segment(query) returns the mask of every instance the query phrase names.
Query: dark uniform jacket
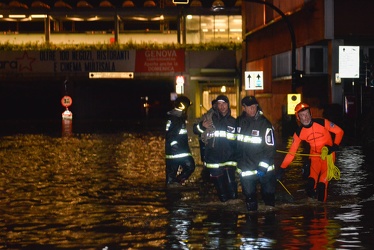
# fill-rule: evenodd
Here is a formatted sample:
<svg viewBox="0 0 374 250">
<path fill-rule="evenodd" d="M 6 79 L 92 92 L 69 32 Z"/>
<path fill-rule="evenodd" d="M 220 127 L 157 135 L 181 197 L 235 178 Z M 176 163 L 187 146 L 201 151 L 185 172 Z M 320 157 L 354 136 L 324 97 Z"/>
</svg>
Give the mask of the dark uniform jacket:
<svg viewBox="0 0 374 250">
<path fill-rule="evenodd" d="M 231 109 L 224 117 L 216 110 L 212 116 L 212 120 L 214 125 L 214 129 L 207 135 L 209 138 L 206 145 L 205 150 L 205 162 L 207 163 L 207 167 L 235 166 L 236 166 L 235 158 L 236 144 L 236 133 L 235 129 L 236 125 L 236 119 L 231 116 Z M 199 122 L 199 123 L 194 125 L 194 132 L 203 134 L 206 128 L 202 126 L 203 121 Z"/>
<path fill-rule="evenodd" d="M 181 110 L 173 109 L 167 113 L 166 135 L 165 138 L 165 150 L 166 158 L 178 158 L 185 157 L 191 155 L 190 148 L 188 142 L 188 137 L 186 123 L 186 116 Z"/>
<path fill-rule="evenodd" d="M 258 111 L 255 117 L 249 117 L 244 114 L 237 118 L 237 166 L 242 172 L 247 171 L 258 170 L 259 167 L 269 167 L 274 166 L 275 145 L 274 136 L 274 132 L 272 124 L 263 116 L 261 111 Z"/>
</svg>

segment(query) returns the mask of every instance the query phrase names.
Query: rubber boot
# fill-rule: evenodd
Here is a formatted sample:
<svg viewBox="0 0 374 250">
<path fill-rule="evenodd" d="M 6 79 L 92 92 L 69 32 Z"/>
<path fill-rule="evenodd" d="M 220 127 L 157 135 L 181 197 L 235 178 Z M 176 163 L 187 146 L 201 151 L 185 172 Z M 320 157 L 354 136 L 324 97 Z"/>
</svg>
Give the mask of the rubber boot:
<svg viewBox="0 0 374 250">
<path fill-rule="evenodd" d="M 225 202 L 229 199 L 228 198 L 226 194 L 224 186 L 225 184 L 224 182 L 225 180 L 223 175 L 219 175 L 221 176 L 213 177 L 212 176 L 212 181 L 216 189 L 217 193 L 218 196 L 221 202 Z"/>
<path fill-rule="evenodd" d="M 275 204 L 275 194 L 273 193 L 274 194 L 270 193 L 265 193 L 263 194 L 262 194 L 265 205 L 269 206 L 273 206 L 274 208 Z"/>
<path fill-rule="evenodd" d="M 326 201 L 326 187 L 324 183 L 320 182 L 317 185 L 317 197 L 318 201 Z"/>
<path fill-rule="evenodd" d="M 257 200 L 254 196 L 254 195 L 251 197 L 246 199 L 246 206 L 248 211 L 257 211 L 258 209 L 258 204 Z"/>
<path fill-rule="evenodd" d="M 225 171 L 226 171 L 227 181 L 227 192 L 229 199 L 237 199 L 238 193 L 237 189 L 238 189 L 236 180 L 235 179 L 235 170 L 230 170 L 226 168 Z"/>
<path fill-rule="evenodd" d="M 316 193 L 314 188 L 315 184 L 315 183 L 314 179 L 309 177 L 307 180 L 307 182 L 305 190 L 308 197 L 312 198 L 316 198 Z"/>
<path fill-rule="evenodd" d="M 169 185 L 178 181 L 176 179 L 176 174 L 173 170 L 173 169 L 170 168 L 166 170 L 166 185 Z"/>
</svg>

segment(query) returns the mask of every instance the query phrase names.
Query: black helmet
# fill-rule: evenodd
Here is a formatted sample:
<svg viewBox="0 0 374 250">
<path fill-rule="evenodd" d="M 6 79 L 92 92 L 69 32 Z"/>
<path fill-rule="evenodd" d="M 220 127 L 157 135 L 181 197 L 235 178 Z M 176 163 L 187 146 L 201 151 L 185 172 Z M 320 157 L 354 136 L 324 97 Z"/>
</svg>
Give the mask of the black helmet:
<svg viewBox="0 0 374 250">
<path fill-rule="evenodd" d="M 189 98 L 188 98 L 185 96 L 180 96 L 177 98 L 176 99 L 174 103 L 175 104 L 175 108 L 181 110 L 185 110 L 192 105 L 192 103 Z"/>
</svg>

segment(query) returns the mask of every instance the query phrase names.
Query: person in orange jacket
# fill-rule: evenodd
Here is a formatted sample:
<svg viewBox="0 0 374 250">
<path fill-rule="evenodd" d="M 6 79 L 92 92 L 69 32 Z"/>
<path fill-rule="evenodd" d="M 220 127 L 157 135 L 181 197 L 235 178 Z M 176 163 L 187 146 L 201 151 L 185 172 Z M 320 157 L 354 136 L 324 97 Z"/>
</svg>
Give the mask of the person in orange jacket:
<svg viewBox="0 0 374 250">
<path fill-rule="evenodd" d="M 295 108 L 295 115 L 301 124 L 293 135 L 293 141 L 289 151 L 281 164 L 277 174 L 277 179 L 279 179 L 283 176 L 285 169 L 293 161 L 296 152 L 301 142 L 304 141 L 310 145 L 310 172 L 307 179 L 306 190 L 307 195 L 312 198 L 315 198 L 319 201 L 326 201 L 328 184 L 328 167 L 326 159 L 322 159 L 319 155 L 321 155 L 322 148 L 326 146 L 328 149 L 328 155 L 332 154 L 333 160 L 335 162 L 335 152 L 342 140 L 344 132 L 341 128 L 332 122 L 324 118 L 312 118 L 309 104 L 303 103 L 298 103 Z M 334 139 L 332 137 L 331 133 L 335 134 Z"/>
</svg>

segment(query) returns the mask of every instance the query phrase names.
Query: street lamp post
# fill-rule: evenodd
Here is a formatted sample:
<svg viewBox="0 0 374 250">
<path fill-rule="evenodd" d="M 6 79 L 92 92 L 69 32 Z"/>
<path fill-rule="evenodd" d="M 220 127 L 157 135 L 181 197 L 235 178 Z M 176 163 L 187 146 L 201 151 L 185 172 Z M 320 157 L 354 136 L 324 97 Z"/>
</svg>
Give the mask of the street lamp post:
<svg viewBox="0 0 374 250">
<path fill-rule="evenodd" d="M 291 38 L 291 66 L 291 70 L 292 88 L 292 92 L 295 93 L 296 91 L 296 84 L 297 86 L 296 76 L 297 72 L 296 67 L 296 40 L 294 30 L 292 25 L 288 17 L 278 8 L 271 3 L 264 0 L 243 0 L 246 2 L 250 2 L 267 5 L 278 13 L 286 23 L 288 27 Z M 247 35 L 246 33 L 245 38 Z"/>
</svg>

